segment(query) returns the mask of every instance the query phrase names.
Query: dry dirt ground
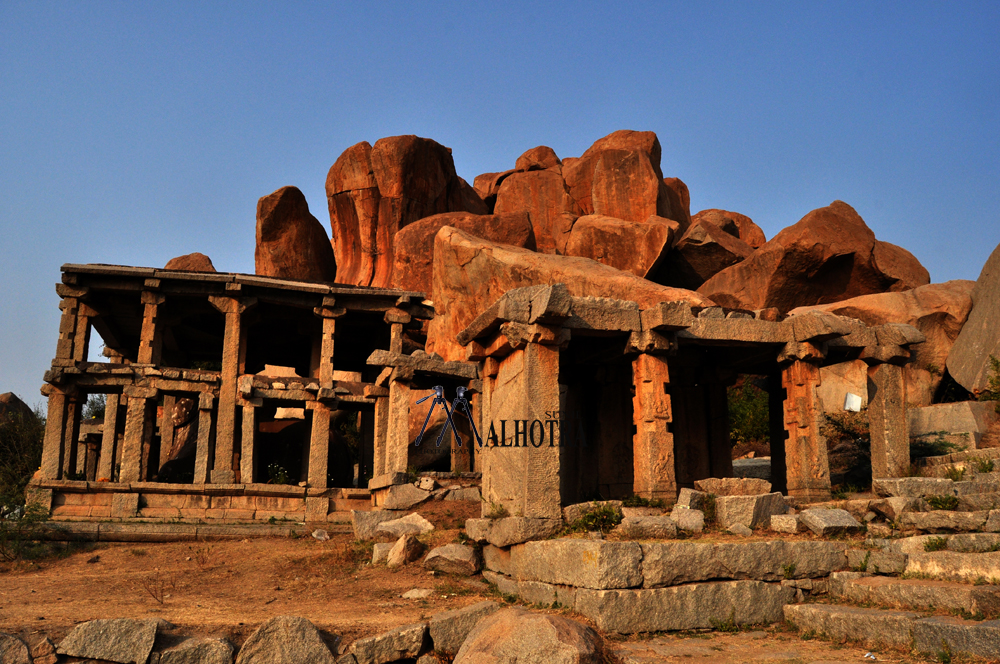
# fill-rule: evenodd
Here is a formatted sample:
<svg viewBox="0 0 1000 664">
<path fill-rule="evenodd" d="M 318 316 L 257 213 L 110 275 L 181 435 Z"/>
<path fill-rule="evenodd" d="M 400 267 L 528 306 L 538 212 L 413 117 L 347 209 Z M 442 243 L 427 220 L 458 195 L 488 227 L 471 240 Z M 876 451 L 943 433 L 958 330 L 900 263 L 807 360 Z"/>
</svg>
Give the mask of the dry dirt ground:
<svg viewBox="0 0 1000 664">
<path fill-rule="evenodd" d="M 309 537 L 298 539 L 263 539 L 193 543 L 144 543 L 106 544 L 76 549 L 64 556 L 0 566 L 0 631 L 19 633 L 32 645 L 45 634 L 58 642 L 77 622 L 111 617 L 164 618 L 178 627 L 173 634 L 223 636 L 239 645 L 261 622 L 278 615 L 305 616 L 321 629 L 331 647 L 341 649 L 355 639 L 425 619 L 433 614 L 488 599 L 502 601 L 480 580 L 430 574 L 417 564 L 396 570 L 368 565 L 370 547 L 353 541 L 352 535 L 342 534 L 321 542 Z M 684 662 L 695 664 L 750 662 L 870 662 L 862 648 L 804 639 L 782 627 L 756 631 L 609 638 L 628 653 L 627 663 Z M 429 518 L 440 526 L 428 539 L 432 546 L 457 540 L 465 509 L 440 505 Z M 889 651 L 873 653 L 879 662 L 935 662 Z M 424 600 L 404 600 L 400 595 L 413 588 L 431 588 L 435 594 Z"/>
</svg>

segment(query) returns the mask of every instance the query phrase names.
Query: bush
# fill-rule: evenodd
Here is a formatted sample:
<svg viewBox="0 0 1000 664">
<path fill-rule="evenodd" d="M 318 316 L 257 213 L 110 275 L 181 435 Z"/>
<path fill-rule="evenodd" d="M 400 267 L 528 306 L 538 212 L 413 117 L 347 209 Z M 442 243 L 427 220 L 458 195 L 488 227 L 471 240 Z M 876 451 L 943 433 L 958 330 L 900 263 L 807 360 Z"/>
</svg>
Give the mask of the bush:
<svg viewBox="0 0 1000 664">
<path fill-rule="evenodd" d="M 820 431 L 827 439 L 831 475 L 841 475 L 846 483 L 863 490 L 871 485 L 871 441 L 867 409 L 863 409 L 859 412 L 847 411 L 827 414 Z"/>
<path fill-rule="evenodd" d="M 25 488 L 34 473 L 40 467 L 44 434 L 44 417 L 37 411 L 31 416 L 13 413 L 0 420 L 0 514 L 23 505 Z"/>
<path fill-rule="evenodd" d="M 36 503 L 21 506 L 0 515 L 0 558 L 9 561 L 15 561 L 23 558 L 31 543 L 37 539 L 40 524 L 48 519 L 48 511 Z"/>
<path fill-rule="evenodd" d="M 768 393 L 755 385 L 747 376 L 741 384 L 728 388 L 728 410 L 730 429 L 730 438 L 734 445 L 749 443 L 770 442 L 769 402 Z"/>
<path fill-rule="evenodd" d="M 567 532 L 586 532 L 599 531 L 603 533 L 607 532 L 611 530 L 622 522 L 622 516 L 620 512 L 611 506 L 605 505 L 600 505 L 583 514 L 580 518 L 567 526 Z"/>
</svg>

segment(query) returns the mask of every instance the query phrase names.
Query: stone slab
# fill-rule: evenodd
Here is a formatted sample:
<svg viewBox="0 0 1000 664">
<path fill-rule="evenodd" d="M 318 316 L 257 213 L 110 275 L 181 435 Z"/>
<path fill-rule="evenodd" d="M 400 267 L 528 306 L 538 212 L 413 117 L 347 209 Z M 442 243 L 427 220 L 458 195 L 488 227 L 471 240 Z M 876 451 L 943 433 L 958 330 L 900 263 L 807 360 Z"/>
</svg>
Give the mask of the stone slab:
<svg viewBox="0 0 1000 664">
<path fill-rule="evenodd" d="M 869 647 L 891 647 L 908 649 L 911 645 L 914 620 L 920 617 L 917 613 L 903 611 L 861 608 L 847 606 L 820 604 L 790 604 L 784 607 L 784 618 L 803 632 L 811 632 L 834 641 L 846 641 L 859 642 Z"/>
<path fill-rule="evenodd" d="M 825 537 L 858 532 L 863 531 L 863 527 L 847 510 L 837 509 L 810 508 L 799 513 L 800 522 L 816 534 Z"/>
<path fill-rule="evenodd" d="M 941 644 L 946 643 L 951 655 L 970 655 L 986 658 L 994 661 L 1000 651 L 1000 621 L 995 620 L 978 622 L 952 617 L 936 616 L 916 621 L 913 626 L 914 649 L 920 652 L 936 654 L 945 650 Z"/>
<path fill-rule="evenodd" d="M 492 601 L 483 601 L 463 608 L 434 614 L 429 621 L 428 629 L 434 650 L 451 655 L 457 652 L 470 632 L 481 619 L 495 612 L 499 607 L 497 603 Z"/>
<path fill-rule="evenodd" d="M 715 500 L 716 510 L 716 520 L 720 528 L 727 529 L 734 525 L 738 524 L 752 529 L 758 527 L 769 527 L 771 515 L 784 514 L 787 510 L 787 505 L 782 494 L 777 492 L 757 495 L 743 495 L 717 496 Z"/>
<path fill-rule="evenodd" d="M 593 589 L 630 588 L 642 585 L 643 578 L 641 568 L 642 550 L 637 543 L 564 538 L 560 539 L 528 542 L 511 550 L 512 563 L 520 575 L 519 580 L 528 580 Z"/>
</svg>

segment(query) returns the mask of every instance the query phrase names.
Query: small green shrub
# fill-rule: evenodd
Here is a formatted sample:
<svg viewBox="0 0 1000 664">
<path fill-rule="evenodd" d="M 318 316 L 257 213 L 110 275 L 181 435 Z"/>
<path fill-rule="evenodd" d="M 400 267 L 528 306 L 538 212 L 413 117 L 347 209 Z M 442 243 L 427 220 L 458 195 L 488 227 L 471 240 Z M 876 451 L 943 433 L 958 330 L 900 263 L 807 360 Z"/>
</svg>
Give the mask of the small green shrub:
<svg viewBox="0 0 1000 664">
<path fill-rule="evenodd" d="M 588 532 L 599 531 L 603 533 L 607 532 L 611 530 L 622 522 L 622 514 L 616 509 L 608 505 L 599 505 L 586 512 L 578 519 L 566 527 L 567 532 Z"/>
<path fill-rule="evenodd" d="M 490 502 L 490 508 L 483 517 L 491 520 L 496 519 L 503 518 L 509 515 L 508 511 L 504 505 L 494 502 Z"/>
<path fill-rule="evenodd" d="M 710 618 L 710 623 L 715 631 L 730 633 L 735 633 L 741 631 L 735 621 L 735 610 L 732 610 L 729 618 L 725 620 L 721 620 L 714 618 Z"/>
<path fill-rule="evenodd" d="M 962 481 L 964 477 L 965 473 L 965 469 L 953 466 L 949 466 L 945 471 L 945 476 L 949 479 L 953 481 Z"/>
<path fill-rule="evenodd" d="M 951 495 L 927 496 L 924 498 L 928 504 L 936 510 L 956 511 L 959 505 L 958 497 Z"/>
<path fill-rule="evenodd" d="M 796 568 L 796 564 L 793 562 L 782 566 L 783 575 L 785 579 L 790 579 L 794 578 Z"/>
<path fill-rule="evenodd" d="M 36 503 L 30 503 L 0 515 L 0 558 L 9 561 L 15 561 L 24 558 L 31 543 L 37 540 L 41 524 L 48 519 L 48 511 Z"/>
<path fill-rule="evenodd" d="M 960 446 L 945 439 L 946 431 L 934 431 L 914 438 L 910 443 L 911 460 L 915 460 L 927 457 L 940 456 L 952 453 L 961 449 Z"/>
<path fill-rule="evenodd" d="M 648 499 L 634 494 L 622 500 L 622 507 L 640 507 L 663 508 L 667 506 L 662 499 Z"/>
<path fill-rule="evenodd" d="M 947 547 L 947 538 L 941 537 L 933 537 L 925 541 L 924 548 L 926 552 L 931 552 L 945 550 Z"/>
<path fill-rule="evenodd" d="M 279 485 L 288 484 L 289 480 L 288 472 L 279 464 L 269 464 L 268 467 L 269 483 Z"/>
<path fill-rule="evenodd" d="M 989 360 L 990 370 L 989 368 L 988 386 L 979 396 L 979 401 L 998 401 L 996 411 L 1000 414 L 1000 361 L 995 356 L 990 355 Z"/>
<path fill-rule="evenodd" d="M 972 463 L 978 473 L 985 474 L 993 472 L 995 467 L 993 459 L 975 458 Z"/>
<path fill-rule="evenodd" d="M 715 524 L 717 519 L 716 510 L 716 496 L 713 494 L 709 494 L 705 497 L 703 506 L 704 522 L 706 526 Z"/>
</svg>

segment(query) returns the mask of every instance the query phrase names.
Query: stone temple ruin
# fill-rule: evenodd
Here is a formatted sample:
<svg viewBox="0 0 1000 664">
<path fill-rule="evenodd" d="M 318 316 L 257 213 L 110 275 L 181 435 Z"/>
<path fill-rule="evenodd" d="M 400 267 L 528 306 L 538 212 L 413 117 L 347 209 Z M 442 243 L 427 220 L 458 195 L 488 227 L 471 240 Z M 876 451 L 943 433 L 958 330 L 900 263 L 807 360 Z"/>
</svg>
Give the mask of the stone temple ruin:
<svg viewBox="0 0 1000 664">
<path fill-rule="evenodd" d="M 987 357 L 1000 353 L 1000 250 L 993 254 L 979 282 L 931 284 L 926 270 L 904 249 L 878 240 L 853 208 L 839 201 L 814 211 L 770 240 L 744 215 L 718 209 L 691 215 L 686 185 L 661 173 L 659 141 L 649 132 L 614 132 L 576 159 L 559 159 L 550 148 L 529 149 L 509 172 L 482 174 L 472 187 L 456 175 L 449 150 L 427 139 L 396 137 L 347 149 L 326 179 L 333 243 L 296 188 L 283 187 L 258 203 L 256 275 L 219 272 L 198 254 L 172 260 L 165 269 L 71 264 L 62 267 L 59 341 L 43 390 L 49 403 L 43 461 L 28 490 L 56 519 L 85 521 L 171 519 L 227 524 L 287 518 L 312 523 L 352 521 L 359 536 L 430 496 L 411 476 L 413 468 L 481 480 L 482 515 L 465 526 L 470 537 L 483 543 L 485 573 L 504 592 L 574 607 L 606 630 L 626 632 L 708 627 L 704 620 L 657 612 L 667 593 L 693 593 L 689 601 L 708 602 L 691 583 L 706 582 L 741 610 L 736 621 L 781 620 L 781 608 L 810 592 L 813 577 L 832 587 L 851 555 L 843 544 L 782 553 L 812 560 L 782 578 L 771 552 L 759 568 L 733 572 L 730 550 L 700 554 L 712 570 L 677 570 L 674 563 L 704 544 L 546 539 L 597 499 L 622 514 L 621 501 L 633 497 L 674 507 L 670 516 L 630 512 L 621 526 L 641 540 L 701 531 L 710 493 L 719 525 L 737 534 L 755 528 L 826 535 L 862 528 L 847 511 L 809 509 L 814 502 L 829 508 L 834 485 L 824 421 L 852 399 L 866 406 L 874 492 L 861 511 L 872 532 L 948 532 L 912 504 L 934 493 L 962 495 L 982 531 L 1000 504 L 988 504 L 989 486 L 928 477 L 958 464 L 1000 457 L 998 418 L 990 407 L 941 396 L 947 393 L 979 394 L 988 388 Z M 733 461 L 727 389 L 749 376 L 767 392 L 770 459 L 759 479 Z M 913 441 L 936 431 L 972 443 L 946 457 L 911 459 Z M 472 420 L 427 416 L 436 385 L 451 404 L 462 388 L 471 406 Z M 107 395 L 103 420 L 84 420 L 82 407 L 94 394 Z M 103 361 L 89 361 L 92 329 L 104 340 Z M 571 560 L 597 560 L 572 572 Z M 886 544 L 886 561 L 904 555 Z"/>
</svg>

